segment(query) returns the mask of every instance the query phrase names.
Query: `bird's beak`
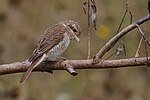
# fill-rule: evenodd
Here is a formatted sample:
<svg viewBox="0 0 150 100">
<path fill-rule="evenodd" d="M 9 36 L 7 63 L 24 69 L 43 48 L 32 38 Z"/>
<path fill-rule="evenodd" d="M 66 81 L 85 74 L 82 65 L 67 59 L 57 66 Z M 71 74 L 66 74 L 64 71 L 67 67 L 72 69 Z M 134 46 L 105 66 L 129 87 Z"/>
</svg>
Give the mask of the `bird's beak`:
<svg viewBox="0 0 150 100">
<path fill-rule="evenodd" d="M 78 38 L 75 34 L 75 38 L 77 42 L 80 42 L 79 36 Z"/>
</svg>

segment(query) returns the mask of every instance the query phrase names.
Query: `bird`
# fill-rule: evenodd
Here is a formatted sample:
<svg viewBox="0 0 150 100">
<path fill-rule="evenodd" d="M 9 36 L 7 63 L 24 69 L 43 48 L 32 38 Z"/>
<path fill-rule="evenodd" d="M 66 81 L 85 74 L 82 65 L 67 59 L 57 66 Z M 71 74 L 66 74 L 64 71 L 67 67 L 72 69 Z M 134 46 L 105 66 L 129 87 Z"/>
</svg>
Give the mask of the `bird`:
<svg viewBox="0 0 150 100">
<path fill-rule="evenodd" d="M 78 23 L 72 20 L 63 20 L 65 21 L 61 21 L 56 24 L 50 26 L 43 34 L 36 46 L 30 58 L 27 60 L 30 64 L 29 68 L 27 70 L 23 75 L 19 83 L 24 83 L 30 75 L 33 69 L 38 66 L 38 65 L 44 61 L 52 61 L 59 57 L 67 48 L 72 40 L 74 39 L 75 40 L 78 42 L 80 41 L 81 29 Z"/>
</svg>

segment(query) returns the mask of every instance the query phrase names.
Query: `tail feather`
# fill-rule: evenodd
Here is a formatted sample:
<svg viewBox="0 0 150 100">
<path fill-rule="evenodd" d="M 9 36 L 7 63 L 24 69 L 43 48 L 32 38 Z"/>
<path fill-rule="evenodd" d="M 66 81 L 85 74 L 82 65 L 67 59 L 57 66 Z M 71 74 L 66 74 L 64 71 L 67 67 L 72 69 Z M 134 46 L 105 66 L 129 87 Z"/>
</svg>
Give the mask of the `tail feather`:
<svg viewBox="0 0 150 100">
<path fill-rule="evenodd" d="M 27 79 L 30 75 L 32 71 L 35 67 L 36 66 L 30 66 L 29 68 L 24 74 L 19 82 L 20 83 L 22 83 L 23 84 Z"/>
<path fill-rule="evenodd" d="M 19 83 L 23 84 L 27 79 L 30 75 L 33 69 L 36 67 L 45 59 L 46 55 L 45 53 L 39 60 L 40 61 L 35 61 L 38 63 L 35 63 L 31 64 L 31 65 L 28 69 L 24 74 L 19 82 Z"/>
</svg>

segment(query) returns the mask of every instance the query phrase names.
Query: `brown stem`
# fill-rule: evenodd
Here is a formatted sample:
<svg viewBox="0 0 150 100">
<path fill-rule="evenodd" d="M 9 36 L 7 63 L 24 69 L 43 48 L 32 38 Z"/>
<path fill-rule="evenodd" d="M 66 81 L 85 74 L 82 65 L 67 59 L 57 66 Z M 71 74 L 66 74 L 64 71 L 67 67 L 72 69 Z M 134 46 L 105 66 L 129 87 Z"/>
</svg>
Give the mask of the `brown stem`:
<svg viewBox="0 0 150 100">
<path fill-rule="evenodd" d="M 91 48 L 91 42 L 90 44 L 91 40 L 90 29 L 90 0 L 88 0 L 88 55 L 87 59 L 90 59 L 90 54 L 91 50 L 90 46 Z"/>
</svg>

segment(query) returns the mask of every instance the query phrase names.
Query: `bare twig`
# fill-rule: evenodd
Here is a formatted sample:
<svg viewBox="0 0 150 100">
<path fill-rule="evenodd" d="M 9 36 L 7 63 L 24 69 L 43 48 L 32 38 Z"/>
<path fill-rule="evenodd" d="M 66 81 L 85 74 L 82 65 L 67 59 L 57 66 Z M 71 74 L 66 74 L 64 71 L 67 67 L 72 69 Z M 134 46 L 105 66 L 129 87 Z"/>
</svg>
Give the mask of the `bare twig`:
<svg viewBox="0 0 150 100">
<path fill-rule="evenodd" d="M 119 39 L 125 35 L 130 31 L 136 28 L 137 27 L 136 24 L 140 25 L 141 24 L 142 24 L 147 21 L 150 20 L 150 15 L 148 15 L 144 17 L 133 23 L 125 28 L 117 34 L 106 43 L 95 56 L 94 59 L 94 63 L 99 61 L 105 54 L 107 52 L 114 46 Z"/>
<path fill-rule="evenodd" d="M 129 12 L 130 18 L 130 25 L 132 23 L 133 17 L 132 13 L 129 6 L 131 6 L 129 4 L 129 0 L 127 0 L 128 4 L 127 3 L 128 8 L 127 8 Z"/>
<path fill-rule="evenodd" d="M 88 55 L 87 59 L 91 59 L 90 58 L 91 53 L 90 55 L 91 52 L 91 40 L 90 27 L 90 0 L 88 0 Z"/>
<path fill-rule="evenodd" d="M 91 36 L 89 32 L 88 33 L 88 55 L 87 59 L 90 59 L 91 51 L 91 41 L 90 43 L 91 39 Z"/>
<path fill-rule="evenodd" d="M 128 5 L 129 1 L 127 0 L 126 5 L 126 9 L 122 19 L 117 31 L 116 34 L 120 31 L 122 25 L 125 18 L 128 11 Z"/>
<path fill-rule="evenodd" d="M 132 24 L 133 16 L 131 11 L 129 11 L 130 17 L 130 24 Z"/>
<path fill-rule="evenodd" d="M 66 62 L 65 65 L 66 69 L 71 75 L 76 76 L 78 73 L 74 70 L 73 66 L 72 66 Z"/>
<path fill-rule="evenodd" d="M 104 59 L 107 60 L 109 59 L 116 54 L 116 52 L 113 53 L 106 58 Z"/>
<path fill-rule="evenodd" d="M 135 54 L 135 58 L 139 57 L 139 51 L 142 43 L 143 37 L 141 37 L 138 47 Z"/>
</svg>

